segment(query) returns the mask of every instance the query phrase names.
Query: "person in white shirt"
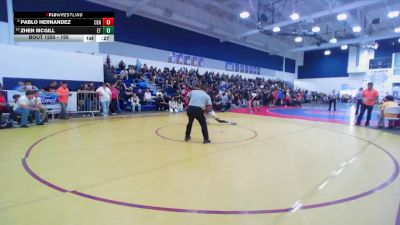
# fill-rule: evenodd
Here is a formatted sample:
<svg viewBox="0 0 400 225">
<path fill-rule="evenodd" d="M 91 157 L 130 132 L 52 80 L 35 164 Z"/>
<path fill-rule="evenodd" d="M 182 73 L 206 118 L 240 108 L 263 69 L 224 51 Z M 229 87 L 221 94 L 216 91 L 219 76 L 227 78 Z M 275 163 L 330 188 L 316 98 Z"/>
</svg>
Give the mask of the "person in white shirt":
<svg viewBox="0 0 400 225">
<path fill-rule="evenodd" d="M 364 88 L 360 87 L 359 90 L 356 95 L 355 98 L 357 104 L 356 105 L 356 110 L 355 115 L 358 115 L 358 113 L 360 110 L 363 100 L 363 89 Z"/>
<path fill-rule="evenodd" d="M 138 107 L 138 112 L 141 112 L 141 106 L 139 97 L 134 93 L 130 99 L 131 104 L 132 108 L 132 112 L 135 112 L 136 106 Z"/>
<path fill-rule="evenodd" d="M 178 112 L 183 112 L 184 110 L 184 105 L 180 98 L 179 97 L 177 104 L 178 108 Z"/>
<path fill-rule="evenodd" d="M 334 111 L 336 111 L 336 103 L 338 95 L 334 92 L 336 91 L 334 89 L 331 94 L 328 96 L 329 102 L 329 109 L 327 110 L 331 111 L 331 107 L 333 104 Z"/>
<path fill-rule="evenodd" d="M 102 108 L 102 115 L 105 117 L 109 116 L 108 115 L 109 108 L 111 99 L 111 91 L 109 87 L 110 85 L 107 83 L 103 83 L 103 85 L 96 90 L 96 92 L 99 96 L 100 101 Z"/>
<path fill-rule="evenodd" d="M 147 105 L 151 104 L 152 100 L 152 96 L 150 90 L 151 89 L 147 89 L 144 95 L 144 100 Z"/>
<path fill-rule="evenodd" d="M 169 102 L 169 111 L 172 113 L 179 112 L 178 104 L 173 96 Z"/>
<path fill-rule="evenodd" d="M 32 103 L 33 108 L 37 109 L 39 112 L 41 116 L 42 121 L 47 121 L 47 108 L 42 104 L 40 96 L 40 92 L 38 90 L 34 90 L 34 96 L 31 101 Z"/>
<path fill-rule="evenodd" d="M 28 117 L 31 111 L 32 112 L 33 112 L 35 116 L 35 120 L 37 125 L 44 125 L 44 124 L 40 119 L 40 115 L 39 110 L 36 109 L 32 107 L 32 103 L 31 100 L 33 99 L 34 95 L 34 91 L 30 90 L 27 90 L 25 96 L 20 97 L 14 106 L 14 112 L 21 115 L 21 122 L 20 127 L 27 128 L 28 126 Z"/>
</svg>

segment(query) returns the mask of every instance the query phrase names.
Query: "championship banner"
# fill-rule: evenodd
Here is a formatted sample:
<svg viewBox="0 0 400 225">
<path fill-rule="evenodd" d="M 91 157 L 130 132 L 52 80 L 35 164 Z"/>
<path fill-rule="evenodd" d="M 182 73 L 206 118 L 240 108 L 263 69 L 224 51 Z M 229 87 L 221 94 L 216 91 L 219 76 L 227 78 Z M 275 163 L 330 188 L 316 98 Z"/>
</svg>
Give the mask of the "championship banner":
<svg viewBox="0 0 400 225">
<path fill-rule="evenodd" d="M 40 92 L 40 96 L 42 104 L 50 111 L 59 111 L 62 109 L 61 108 L 58 102 L 58 95 L 55 93 L 50 93 Z M 68 102 L 67 111 L 74 112 L 78 111 L 77 110 L 77 93 L 75 92 L 70 92 L 71 96 L 69 97 Z M 25 92 L 22 92 L 14 90 L 7 90 L 7 102 L 13 105 L 14 103 L 12 96 L 18 94 L 22 96 L 25 95 Z"/>
</svg>

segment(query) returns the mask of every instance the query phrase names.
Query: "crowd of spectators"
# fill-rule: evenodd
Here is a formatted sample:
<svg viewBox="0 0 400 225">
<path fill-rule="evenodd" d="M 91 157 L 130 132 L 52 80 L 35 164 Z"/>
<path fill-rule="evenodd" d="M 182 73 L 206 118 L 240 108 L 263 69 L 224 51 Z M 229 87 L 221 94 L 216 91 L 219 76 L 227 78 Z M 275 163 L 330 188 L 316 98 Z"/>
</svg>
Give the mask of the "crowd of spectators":
<svg viewBox="0 0 400 225">
<path fill-rule="evenodd" d="M 176 70 L 175 68 L 169 69 L 170 68 L 159 69 L 151 67 L 143 74 L 159 88 L 161 94 L 168 100 L 173 97 L 178 100 L 183 101 L 186 95 L 191 89 L 191 87 L 195 86 L 201 83 L 208 85 L 208 91 L 213 103 L 214 110 L 226 111 L 233 107 L 247 107 L 249 99 L 256 94 L 256 103 L 261 106 L 277 105 L 278 106 L 300 106 L 304 99 L 307 91 L 299 89 L 295 89 L 291 83 L 279 80 L 266 79 L 262 78 L 244 78 L 239 75 L 231 75 L 208 72 L 201 74 L 196 70 L 190 70 L 183 68 Z"/>
<path fill-rule="evenodd" d="M 117 89 L 118 93 L 118 111 L 129 110 L 135 111 L 135 105 L 155 105 L 155 110 L 175 112 L 183 111 L 185 98 L 186 94 L 190 91 L 193 86 L 203 83 L 208 86 L 208 92 L 212 98 L 214 110 L 225 111 L 233 107 L 248 107 L 248 102 L 252 95 L 257 94 L 256 101 L 258 106 L 267 106 L 271 105 L 282 106 L 300 106 L 305 100 L 305 96 L 309 93 L 305 90 L 295 89 L 291 83 L 279 80 L 266 79 L 262 78 L 244 78 L 239 75 L 230 75 L 211 72 L 199 73 L 198 70 L 190 70 L 181 67 L 178 71 L 174 68 L 159 68 L 142 64 L 138 61 L 133 65 L 128 66 L 121 60 L 115 68 L 111 63 L 111 59 L 108 56 L 104 67 L 105 75 L 104 80 L 112 87 Z M 156 90 L 151 90 L 147 87 L 146 80 L 156 87 Z M 139 101 L 133 101 L 132 96 L 137 97 Z"/>
<path fill-rule="evenodd" d="M 104 68 L 104 84 L 98 87 L 92 82 L 82 83 L 77 90 L 77 102 L 78 112 L 92 111 L 101 104 L 101 111 L 103 116 L 124 112 L 138 112 L 147 107 L 158 111 L 181 112 L 185 110 L 185 97 L 195 85 L 204 84 L 208 87 L 208 93 L 212 99 L 214 111 L 226 111 L 232 108 L 248 107 L 251 98 L 255 107 L 260 106 L 300 106 L 304 103 L 325 104 L 332 100 L 332 95 L 294 88 L 292 83 L 280 80 L 265 79 L 260 77 L 254 78 L 246 78 L 239 75 L 230 75 L 222 73 L 209 72 L 201 73 L 197 70 L 184 68 L 177 69 L 173 68 L 159 68 L 143 64 L 138 60 L 135 65 L 126 65 L 123 61 L 119 62 L 117 67 L 111 66 L 111 60 L 108 56 Z M 30 110 L 35 117 L 38 111 L 41 120 L 35 120 L 39 125 L 47 118 L 45 107 L 39 106 L 40 102 L 39 91 L 46 94 L 57 94 L 61 110 L 58 118 L 67 119 L 66 109 L 69 95 L 68 83 L 64 82 L 59 84 L 55 81 L 51 81 L 47 87 L 38 88 L 31 81 L 18 82 L 14 90 L 31 93 L 38 104 L 31 104 Z M 336 97 L 343 102 L 348 102 L 352 100 L 351 96 L 341 96 Z M 0 112 L 5 110 L 4 96 L 0 95 Z M 18 105 L 18 99 L 14 105 Z"/>
</svg>

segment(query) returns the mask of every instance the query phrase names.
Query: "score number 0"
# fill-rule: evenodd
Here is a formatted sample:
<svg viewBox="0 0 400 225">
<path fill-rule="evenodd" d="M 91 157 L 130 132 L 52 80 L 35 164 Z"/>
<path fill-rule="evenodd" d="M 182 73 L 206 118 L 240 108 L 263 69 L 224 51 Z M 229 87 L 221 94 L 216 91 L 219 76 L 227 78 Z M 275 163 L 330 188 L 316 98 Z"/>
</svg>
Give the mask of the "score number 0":
<svg viewBox="0 0 400 225">
<path fill-rule="evenodd" d="M 103 26 L 114 26 L 114 18 L 103 18 Z"/>
</svg>

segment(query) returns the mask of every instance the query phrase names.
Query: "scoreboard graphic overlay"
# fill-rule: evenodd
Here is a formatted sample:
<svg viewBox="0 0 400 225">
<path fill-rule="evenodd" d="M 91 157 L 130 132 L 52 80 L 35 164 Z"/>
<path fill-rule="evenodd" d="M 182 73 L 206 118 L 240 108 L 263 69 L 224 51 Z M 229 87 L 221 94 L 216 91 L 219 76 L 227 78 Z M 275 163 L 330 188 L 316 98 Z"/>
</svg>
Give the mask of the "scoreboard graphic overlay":
<svg viewBox="0 0 400 225">
<path fill-rule="evenodd" d="M 114 42 L 114 12 L 14 12 L 14 40 L 17 42 L 28 42 L 32 41 L 41 42 Z"/>
</svg>

